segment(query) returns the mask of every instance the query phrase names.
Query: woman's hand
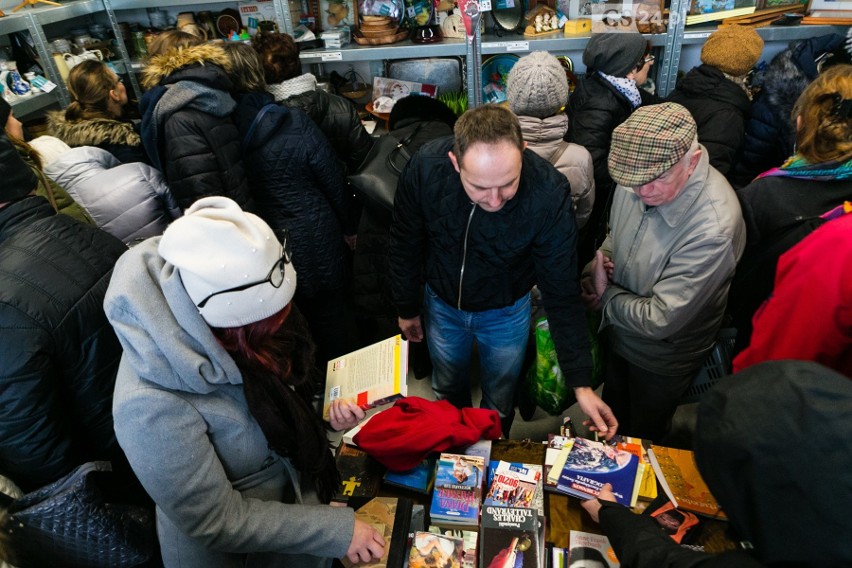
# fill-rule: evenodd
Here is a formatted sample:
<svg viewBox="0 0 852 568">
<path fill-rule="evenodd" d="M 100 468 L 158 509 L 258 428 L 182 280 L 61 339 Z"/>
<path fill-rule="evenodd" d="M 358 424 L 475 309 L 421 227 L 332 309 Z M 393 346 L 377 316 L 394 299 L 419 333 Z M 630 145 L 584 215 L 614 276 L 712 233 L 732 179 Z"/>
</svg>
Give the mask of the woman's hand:
<svg viewBox="0 0 852 568">
<path fill-rule="evenodd" d="M 593 520 L 597 523 L 599 523 L 599 512 L 602 506 L 600 502 L 601 500 L 613 502 L 617 502 L 615 496 L 612 492 L 612 485 L 606 482 L 599 493 L 598 498 L 588 500 L 581 502 L 581 507 L 588 512 Z"/>
<path fill-rule="evenodd" d="M 346 555 L 349 560 L 354 563 L 362 563 L 381 558 L 384 554 L 385 541 L 381 534 L 374 528 L 365 522 L 355 519 L 354 533 Z"/>
<path fill-rule="evenodd" d="M 332 427 L 335 431 L 339 431 L 352 428 L 365 418 L 366 413 L 356 404 L 338 399 L 331 403 L 329 414 L 329 421 Z"/>
</svg>

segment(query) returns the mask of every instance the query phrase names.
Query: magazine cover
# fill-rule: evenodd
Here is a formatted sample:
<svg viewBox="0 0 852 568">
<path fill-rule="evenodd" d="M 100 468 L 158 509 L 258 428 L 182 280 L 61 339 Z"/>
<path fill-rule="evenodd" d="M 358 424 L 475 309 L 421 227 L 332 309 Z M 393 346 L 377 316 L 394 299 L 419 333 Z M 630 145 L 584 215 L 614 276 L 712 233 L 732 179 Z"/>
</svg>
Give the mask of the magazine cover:
<svg viewBox="0 0 852 568">
<path fill-rule="evenodd" d="M 542 469 L 541 465 L 501 461 L 491 462 L 490 468 L 494 468 L 493 474 L 488 475 L 492 481 L 483 504 L 487 506 L 519 507 L 536 509 L 539 514 L 543 516 Z"/>
<path fill-rule="evenodd" d="M 571 530 L 569 538 L 569 566 L 594 566 L 602 568 L 618 568 L 620 564 L 606 536 L 579 531 Z"/>
<path fill-rule="evenodd" d="M 634 494 L 638 493 L 637 477 L 640 458 L 634 451 L 642 451 L 623 443 L 612 445 L 577 437 L 568 455 L 557 485 L 558 491 L 584 499 L 589 499 L 596 496 L 605 483 L 610 483 L 618 503 L 629 507 L 635 505 Z"/>
<path fill-rule="evenodd" d="M 533 510 L 501 507 L 484 507 L 480 531 L 480 568 L 539 568 L 539 552 L 541 547 L 539 541 L 539 522 L 537 513 Z"/>
</svg>

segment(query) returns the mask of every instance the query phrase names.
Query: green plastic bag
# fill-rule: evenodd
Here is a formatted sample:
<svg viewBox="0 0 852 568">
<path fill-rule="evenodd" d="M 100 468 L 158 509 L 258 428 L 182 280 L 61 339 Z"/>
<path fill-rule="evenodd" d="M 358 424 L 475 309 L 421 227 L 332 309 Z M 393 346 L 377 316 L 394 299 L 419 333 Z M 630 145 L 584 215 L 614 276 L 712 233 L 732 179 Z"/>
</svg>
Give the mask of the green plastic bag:
<svg viewBox="0 0 852 568">
<path fill-rule="evenodd" d="M 534 331 L 536 350 L 535 363 L 529 368 L 526 384 L 529 399 L 552 416 L 557 416 L 575 402 L 572 389 L 567 387 L 564 375 L 559 366 L 555 347 L 546 317 L 536 319 Z M 593 363 L 592 380 L 592 388 L 597 388 L 603 381 L 605 361 L 604 346 L 598 335 L 601 318 L 600 312 L 587 312 L 587 322 Z"/>
<path fill-rule="evenodd" d="M 549 330 L 549 325 L 546 318 L 541 318 L 536 321 L 534 336 L 535 334 L 536 354 L 535 363 L 530 367 L 527 379 L 528 395 L 535 404 L 551 415 L 559 415 L 568 405 L 568 388 L 563 374 L 558 364 L 555 346 Z"/>
</svg>

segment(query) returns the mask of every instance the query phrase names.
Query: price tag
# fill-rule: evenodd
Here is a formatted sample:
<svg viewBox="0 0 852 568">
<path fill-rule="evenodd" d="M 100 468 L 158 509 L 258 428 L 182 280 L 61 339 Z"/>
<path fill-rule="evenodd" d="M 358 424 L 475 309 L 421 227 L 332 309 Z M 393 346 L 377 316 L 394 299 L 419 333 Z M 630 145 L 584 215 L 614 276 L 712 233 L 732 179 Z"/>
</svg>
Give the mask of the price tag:
<svg viewBox="0 0 852 568">
<path fill-rule="evenodd" d="M 701 32 L 697 33 L 690 33 L 684 34 L 684 39 L 697 39 L 708 38 L 711 34 L 713 32 Z"/>
<path fill-rule="evenodd" d="M 520 41 L 516 42 L 506 42 L 506 52 L 523 51 L 529 51 L 529 42 L 525 41 Z"/>
<path fill-rule="evenodd" d="M 333 52 L 326 52 L 322 53 L 321 57 L 323 62 L 330 61 L 342 61 L 343 59 L 342 52 L 338 51 Z"/>
<path fill-rule="evenodd" d="M 416 14 L 417 14 L 416 10 L 414 6 L 411 6 L 407 8 L 408 17 L 412 19 L 415 18 Z"/>
<path fill-rule="evenodd" d="M 490 11 L 492 10 L 492 5 L 491 0 L 480 0 L 479 5 L 480 10 L 481 12 Z"/>
</svg>

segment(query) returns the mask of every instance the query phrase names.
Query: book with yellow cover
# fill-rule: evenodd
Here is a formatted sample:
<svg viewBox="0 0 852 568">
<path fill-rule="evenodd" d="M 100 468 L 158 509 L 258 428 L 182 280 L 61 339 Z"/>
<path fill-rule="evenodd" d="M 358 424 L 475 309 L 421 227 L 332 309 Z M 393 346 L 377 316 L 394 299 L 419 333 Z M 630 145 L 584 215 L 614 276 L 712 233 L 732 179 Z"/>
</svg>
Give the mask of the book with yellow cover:
<svg viewBox="0 0 852 568">
<path fill-rule="evenodd" d="M 323 417 L 328 421 L 331 402 L 340 399 L 356 403 L 365 410 L 387 403 L 407 395 L 408 351 L 408 342 L 402 339 L 401 334 L 387 339 L 332 360 L 328 362 L 323 409 Z"/>
<path fill-rule="evenodd" d="M 718 519 L 727 520 L 725 513 L 723 512 L 698 471 L 692 451 L 652 445 L 648 452 L 648 456 L 661 487 L 675 507 Z"/>
</svg>

